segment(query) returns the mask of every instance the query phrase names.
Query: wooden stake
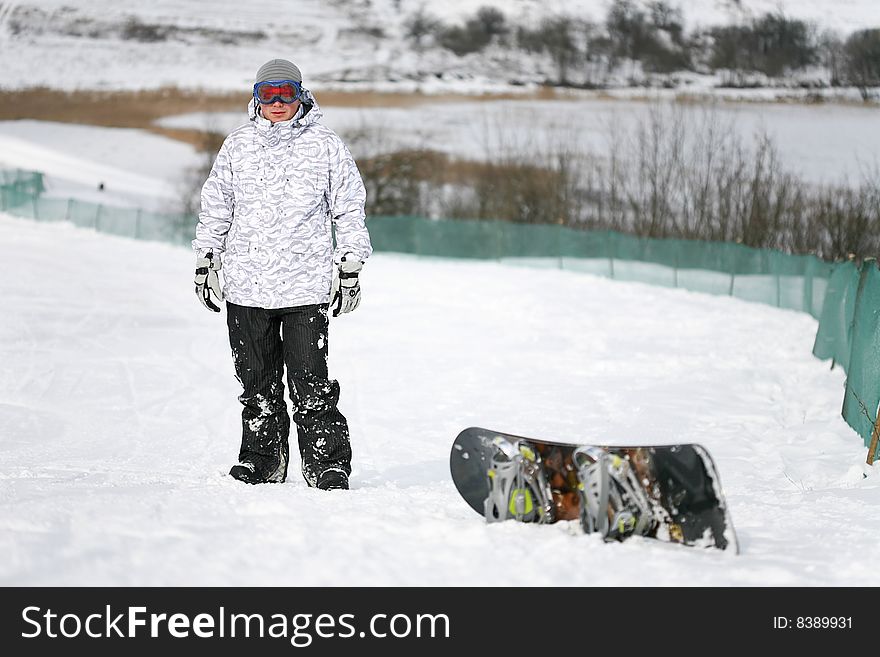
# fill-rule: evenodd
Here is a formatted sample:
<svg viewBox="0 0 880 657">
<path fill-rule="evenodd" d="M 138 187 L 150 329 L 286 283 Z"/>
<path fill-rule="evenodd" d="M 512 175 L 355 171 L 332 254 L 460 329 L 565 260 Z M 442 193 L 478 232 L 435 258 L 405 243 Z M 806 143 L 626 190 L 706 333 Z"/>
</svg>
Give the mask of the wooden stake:
<svg viewBox="0 0 880 657">
<path fill-rule="evenodd" d="M 877 419 L 874 424 L 866 461 L 868 465 L 873 465 L 878 445 L 878 438 L 880 438 L 880 415 L 879 413 Z"/>
</svg>

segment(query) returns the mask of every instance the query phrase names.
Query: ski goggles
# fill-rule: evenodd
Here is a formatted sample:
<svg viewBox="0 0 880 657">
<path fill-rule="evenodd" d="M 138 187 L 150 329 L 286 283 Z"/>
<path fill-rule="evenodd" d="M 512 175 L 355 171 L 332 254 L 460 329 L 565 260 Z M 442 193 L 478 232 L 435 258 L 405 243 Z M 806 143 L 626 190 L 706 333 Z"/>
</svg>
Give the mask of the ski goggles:
<svg viewBox="0 0 880 657">
<path fill-rule="evenodd" d="M 285 104 L 291 104 L 300 98 L 302 94 L 302 87 L 300 82 L 289 80 L 271 80 L 260 82 L 254 85 L 254 97 L 260 104 L 269 104 L 279 101 Z"/>
</svg>

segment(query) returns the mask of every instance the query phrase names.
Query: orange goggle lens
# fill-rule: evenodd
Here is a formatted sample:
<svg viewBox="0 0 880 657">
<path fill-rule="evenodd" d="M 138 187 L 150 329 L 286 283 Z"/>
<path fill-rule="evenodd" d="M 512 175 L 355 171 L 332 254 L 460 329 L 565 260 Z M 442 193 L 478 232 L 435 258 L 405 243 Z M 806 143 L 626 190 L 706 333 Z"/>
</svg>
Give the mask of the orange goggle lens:
<svg viewBox="0 0 880 657">
<path fill-rule="evenodd" d="M 289 81 L 287 82 L 265 82 L 255 85 L 254 90 L 255 97 L 260 103 L 267 104 L 272 103 L 278 100 L 286 104 L 292 103 L 300 97 L 301 93 L 301 87 L 295 82 Z"/>
</svg>

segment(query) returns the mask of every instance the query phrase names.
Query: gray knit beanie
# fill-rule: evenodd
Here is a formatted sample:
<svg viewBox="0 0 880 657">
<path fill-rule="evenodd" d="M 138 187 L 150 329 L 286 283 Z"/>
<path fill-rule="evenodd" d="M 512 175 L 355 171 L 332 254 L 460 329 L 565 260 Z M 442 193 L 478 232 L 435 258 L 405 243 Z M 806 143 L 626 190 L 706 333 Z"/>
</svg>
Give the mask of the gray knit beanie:
<svg viewBox="0 0 880 657">
<path fill-rule="evenodd" d="M 292 80 L 298 82 L 302 82 L 302 75 L 299 68 L 290 61 L 282 59 L 272 59 L 261 66 L 257 72 L 255 80 L 255 84 L 269 80 Z"/>
</svg>

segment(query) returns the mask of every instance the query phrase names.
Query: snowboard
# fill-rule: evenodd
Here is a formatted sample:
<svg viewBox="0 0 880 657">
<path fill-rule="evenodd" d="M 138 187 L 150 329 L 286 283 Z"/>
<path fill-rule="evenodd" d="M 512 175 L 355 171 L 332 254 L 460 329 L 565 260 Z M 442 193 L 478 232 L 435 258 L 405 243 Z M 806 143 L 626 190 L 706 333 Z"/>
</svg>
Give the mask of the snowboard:
<svg viewBox="0 0 880 657">
<path fill-rule="evenodd" d="M 621 541 L 633 536 L 642 536 L 670 543 L 738 552 L 738 544 L 715 465 L 707 450 L 698 444 L 643 446 L 609 446 L 569 444 L 535 439 L 479 428 L 467 428 L 458 435 L 451 448 L 450 467 L 453 483 L 465 501 L 489 522 L 513 519 L 523 522 L 550 523 L 566 520 L 579 522 L 584 532 L 600 534 L 607 541 Z"/>
</svg>

